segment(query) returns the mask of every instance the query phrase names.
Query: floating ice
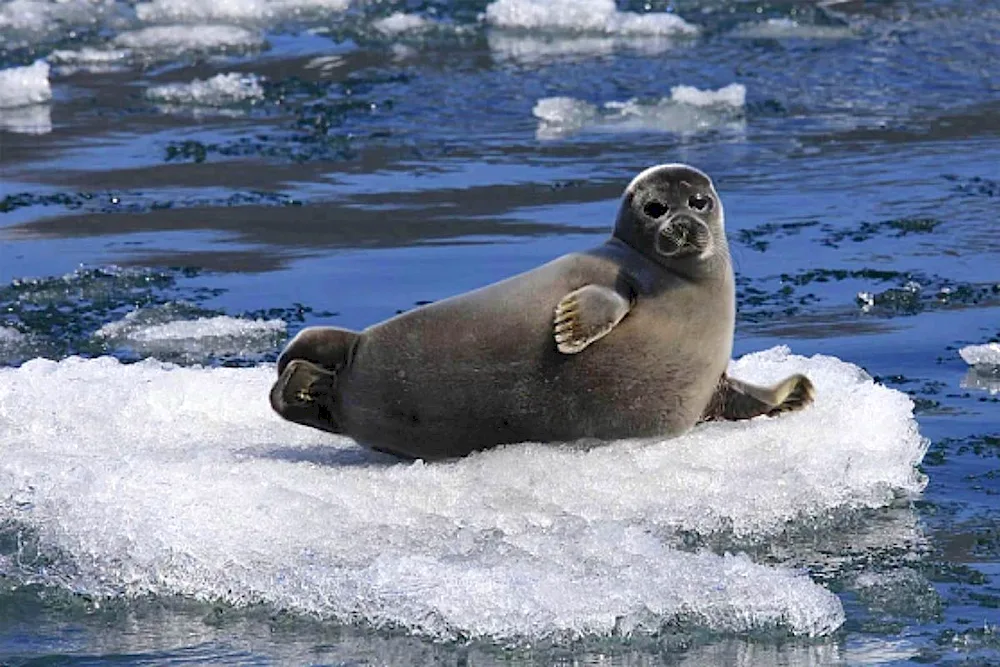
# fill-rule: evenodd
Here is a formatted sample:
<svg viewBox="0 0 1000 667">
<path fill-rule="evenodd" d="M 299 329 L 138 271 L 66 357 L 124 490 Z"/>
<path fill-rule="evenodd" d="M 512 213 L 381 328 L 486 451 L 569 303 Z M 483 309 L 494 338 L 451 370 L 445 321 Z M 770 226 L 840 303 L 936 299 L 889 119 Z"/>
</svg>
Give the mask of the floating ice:
<svg viewBox="0 0 1000 667">
<path fill-rule="evenodd" d="M 649 102 L 634 99 L 623 102 L 609 102 L 600 107 L 574 98 L 564 97 L 544 98 L 538 101 L 532 112 L 541 121 L 537 134 L 540 139 L 555 138 L 583 130 L 608 131 L 655 131 L 691 134 L 711 129 L 725 128 L 732 130 L 742 130 L 745 124 L 743 117 L 746 89 L 742 84 L 732 84 L 715 91 L 704 91 L 688 86 L 677 86 L 671 89 L 671 97 Z"/>
<path fill-rule="evenodd" d="M 925 481 L 915 468 L 925 450 L 905 394 L 874 384 L 860 369 L 829 357 L 801 358 L 777 348 L 733 363 L 733 374 L 766 383 L 795 370 L 808 373 L 818 388 L 816 404 L 800 413 L 748 422 L 704 424 L 686 436 L 665 442 L 624 441 L 593 448 L 524 444 L 488 451 L 457 461 L 434 464 L 397 462 L 342 439 L 281 421 L 266 402 L 274 368 L 179 368 L 150 360 L 126 366 L 110 358 L 28 362 L 18 369 L 0 369 L 0 521 L 12 521 L 35 533 L 49 559 L 37 567 L 0 556 L 0 575 L 38 580 L 92 594 L 175 594 L 240 603 L 264 602 L 297 613 L 406 628 L 434 637 L 545 637 L 655 631 L 662 622 L 678 621 L 726 633 L 775 628 L 805 636 L 831 633 L 844 619 L 839 599 L 796 570 L 753 564 L 746 556 L 677 551 L 679 535 L 720 533 L 766 539 L 799 520 L 808 526 L 832 512 L 887 505 L 900 493 L 921 491 Z"/>
<path fill-rule="evenodd" d="M 16 363 L 37 355 L 37 351 L 32 344 L 32 339 L 24 333 L 12 327 L 0 325 L 0 365 L 7 365 Z"/>
<path fill-rule="evenodd" d="M 994 342 L 980 345 L 972 345 L 961 348 L 959 351 L 960 356 L 971 366 L 996 366 L 1000 367 L 1000 343 Z"/>
<path fill-rule="evenodd" d="M 373 27 L 383 34 L 390 35 L 395 35 L 407 32 L 411 32 L 425 30 L 434 25 L 432 21 L 418 15 L 397 12 L 378 20 L 373 23 Z"/>
<path fill-rule="evenodd" d="M 56 37 L 64 37 L 72 27 L 91 27 L 101 24 L 114 23 L 122 7 L 114 0 L 12 0 L 0 3 L 0 41 L 8 48 L 29 46 L 41 39 Z"/>
<path fill-rule="evenodd" d="M 46 62 L 39 60 L 29 66 L 9 68 L 0 70 L 0 108 L 10 108 L 26 106 L 48 101 L 52 96 L 51 89 L 48 78 L 49 72 L 49 66 Z"/>
<path fill-rule="evenodd" d="M 959 384 L 964 388 L 979 389 L 987 391 L 991 394 L 1000 393 L 1000 343 L 992 342 L 986 344 L 966 346 L 960 349 L 959 353 L 963 360 L 971 366 Z"/>
<path fill-rule="evenodd" d="M 85 47 L 78 50 L 55 50 L 47 56 L 47 61 L 51 64 L 59 66 L 60 73 L 69 74 L 79 71 L 94 73 L 101 73 L 120 70 L 130 56 L 129 51 L 118 49 Z"/>
<path fill-rule="evenodd" d="M 842 39 L 855 37 L 854 32 L 847 26 L 827 26 L 803 24 L 795 20 L 786 18 L 773 18 L 762 22 L 754 22 L 741 24 L 734 29 L 731 34 L 737 37 L 752 39 Z"/>
<path fill-rule="evenodd" d="M 0 108 L 0 129 L 20 134 L 44 135 L 52 132 L 51 107 L 48 103 L 14 108 Z"/>
<path fill-rule="evenodd" d="M 21 342 L 24 338 L 24 334 L 17 330 L 11 327 L 7 327 L 0 325 L 0 346 L 5 346 Z"/>
<path fill-rule="evenodd" d="M 173 25 L 150 27 L 121 33 L 113 40 L 116 46 L 140 51 L 173 53 L 191 51 L 242 50 L 261 48 L 265 43 L 259 34 L 243 28 L 226 25 Z"/>
<path fill-rule="evenodd" d="M 581 35 L 520 34 L 507 31 L 490 31 L 487 38 L 491 52 L 498 58 L 528 64 L 544 63 L 554 60 L 574 60 L 610 54 L 617 51 L 627 51 L 651 56 L 669 51 L 677 45 L 677 41 L 669 36 L 653 35 L 612 36 Z"/>
<path fill-rule="evenodd" d="M 495 0 L 486 9 L 486 22 L 498 27 L 513 29 L 538 30 L 554 30 L 611 34 L 678 35 L 693 35 L 699 32 L 698 27 L 685 21 L 677 15 L 663 12 L 654 12 L 643 14 L 618 11 L 614 0 L 554 0 L 550 2 L 538 2 L 534 0 Z"/>
<path fill-rule="evenodd" d="M 104 325 L 93 336 L 111 347 L 128 347 L 143 356 L 154 356 L 161 359 L 191 361 L 201 361 L 211 357 L 226 356 L 246 357 L 274 350 L 285 338 L 286 324 L 281 320 L 244 319 L 227 316 L 201 317 L 194 319 L 177 319 L 178 312 L 182 310 L 175 303 L 162 306 L 144 308 L 131 312 L 121 320 Z"/>
<path fill-rule="evenodd" d="M 227 73 L 217 75 L 206 80 L 195 80 L 189 83 L 178 83 L 155 86 L 146 90 L 146 97 L 152 101 L 171 104 L 210 106 L 222 106 L 263 99 L 264 93 L 259 78 L 252 74 Z"/>
<path fill-rule="evenodd" d="M 350 0 L 217 0 L 213 2 L 206 2 L 202 0 L 154 0 L 137 4 L 135 10 L 139 19 L 148 22 L 204 22 L 209 21 L 232 22 L 250 22 L 254 23 L 295 16 L 301 14 L 315 14 L 344 11 L 350 6 Z"/>
<path fill-rule="evenodd" d="M 717 105 L 738 108 L 745 107 L 746 89 L 742 84 L 733 83 L 717 90 L 701 90 L 692 86 L 676 86 L 671 89 L 671 101 L 680 104 L 685 104 L 700 107 L 708 107 Z"/>
</svg>

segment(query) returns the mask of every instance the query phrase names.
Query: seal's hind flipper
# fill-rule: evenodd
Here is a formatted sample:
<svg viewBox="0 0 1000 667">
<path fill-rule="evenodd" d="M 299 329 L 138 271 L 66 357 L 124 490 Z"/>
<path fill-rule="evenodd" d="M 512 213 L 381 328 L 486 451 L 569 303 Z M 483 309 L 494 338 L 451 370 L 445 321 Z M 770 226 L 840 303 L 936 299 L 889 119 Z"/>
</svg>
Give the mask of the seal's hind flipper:
<svg viewBox="0 0 1000 667">
<path fill-rule="evenodd" d="M 360 338 L 356 332 L 332 327 L 311 327 L 303 330 L 289 343 L 279 357 L 277 368 L 279 377 L 273 386 L 270 395 L 271 406 L 280 415 L 290 421 L 335 433 L 343 432 L 338 402 L 338 375 L 350 366 Z"/>
<path fill-rule="evenodd" d="M 342 433 L 342 426 L 339 422 L 337 406 L 337 374 L 303 359 L 294 359 L 288 362 L 270 391 L 270 402 L 273 409 L 284 418 L 290 421 L 335 433 Z"/>
<path fill-rule="evenodd" d="M 759 387 L 723 375 L 702 420 L 743 420 L 762 415 L 772 416 L 801 409 L 812 403 L 814 396 L 814 388 L 812 383 L 805 375 L 795 374 L 770 387 Z"/>
<path fill-rule="evenodd" d="M 629 299 L 611 288 L 594 284 L 590 284 L 571 292 L 562 298 L 554 312 L 554 337 L 559 351 L 565 354 L 576 354 L 606 335 L 624 318 L 631 308 L 631 303 Z"/>
</svg>

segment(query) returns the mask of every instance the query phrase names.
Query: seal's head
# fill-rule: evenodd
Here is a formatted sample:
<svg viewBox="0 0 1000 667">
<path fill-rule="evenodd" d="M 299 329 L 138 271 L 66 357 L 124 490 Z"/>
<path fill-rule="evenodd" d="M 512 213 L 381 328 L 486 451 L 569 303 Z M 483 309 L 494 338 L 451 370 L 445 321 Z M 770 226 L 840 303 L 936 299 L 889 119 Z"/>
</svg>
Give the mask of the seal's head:
<svg viewBox="0 0 1000 667">
<path fill-rule="evenodd" d="M 690 269 L 715 257 L 721 257 L 728 263 L 728 248 L 725 237 L 723 207 L 710 178 L 698 169 L 682 164 L 663 164 L 646 169 L 633 179 L 625 190 L 615 226 L 614 236 L 658 263 L 683 269 Z"/>
</svg>

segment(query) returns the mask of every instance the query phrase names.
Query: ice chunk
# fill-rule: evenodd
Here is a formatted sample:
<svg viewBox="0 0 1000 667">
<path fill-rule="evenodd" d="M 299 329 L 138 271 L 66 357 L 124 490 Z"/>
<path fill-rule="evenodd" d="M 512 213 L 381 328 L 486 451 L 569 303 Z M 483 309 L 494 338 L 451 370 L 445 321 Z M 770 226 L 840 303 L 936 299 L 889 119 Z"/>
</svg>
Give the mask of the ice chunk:
<svg viewBox="0 0 1000 667">
<path fill-rule="evenodd" d="M 201 361 L 211 357 L 226 356 L 246 357 L 274 350 L 285 338 L 286 324 L 281 320 L 244 319 L 227 316 L 201 317 L 194 319 L 178 319 L 177 314 L 180 309 L 172 303 L 164 306 L 142 308 L 130 313 L 120 320 L 104 325 L 94 333 L 94 337 L 110 347 L 128 347 L 143 356 L 154 356 L 164 360 Z"/>
<path fill-rule="evenodd" d="M 407 32 L 425 30 L 434 25 L 433 22 L 419 15 L 397 12 L 378 20 L 373 23 L 373 26 L 380 32 L 387 35 L 395 35 Z"/>
<path fill-rule="evenodd" d="M 49 82 L 49 66 L 45 61 L 39 60 L 29 66 L 9 68 L 0 70 L 0 108 L 11 108 L 32 105 L 47 101 L 52 98 L 51 88 Z"/>
<path fill-rule="evenodd" d="M 745 106 L 746 88 L 742 84 L 734 83 L 717 90 L 701 90 L 695 87 L 683 85 L 671 88 L 671 98 L 673 102 L 680 104 L 686 104 L 699 107 L 707 107 L 716 105 L 727 106 L 740 109 Z"/>
<path fill-rule="evenodd" d="M 554 0 L 550 2 L 538 2 L 534 0 L 496 0 L 486 8 L 486 21 L 492 25 L 503 28 L 533 30 L 553 30 L 610 34 L 680 35 L 693 35 L 699 32 L 698 27 L 685 21 L 677 15 L 663 12 L 652 12 L 643 14 L 619 11 L 614 0 Z"/>
<path fill-rule="evenodd" d="M 332 12 L 342 12 L 350 6 L 350 0 L 217 0 L 213 2 L 205 2 L 201 0 L 154 0 L 137 4 L 135 10 L 138 17 L 145 22 L 238 22 L 257 23 L 295 16 L 301 14 L 322 14 Z"/>
<path fill-rule="evenodd" d="M 64 37 L 74 27 L 93 27 L 98 25 L 114 23 L 123 8 L 114 0 L 13 0 L 0 3 L 0 43 L 9 48 L 30 46 L 42 39 Z"/>
<path fill-rule="evenodd" d="M 915 468 L 925 450 L 905 394 L 877 385 L 858 368 L 829 357 L 801 358 L 777 348 L 733 363 L 733 374 L 764 383 L 794 371 L 806 371 L 817 385 L 817 404 L 800 413 L 739 423 L 711 423 L 670 441 L 625 441 L 589 448 L 524 443 L 441 464 L 396 462 L 343 439 L 284 422 L 272 413 L 266 399 L 275 368 L 182 368 L 151 361 L 125 365 L 109 358 L 30 361 L 18 369 L 0 369 L 0 498 L 19 497 L 17 505 L 0 503 L 0 521 L 13 521 L 37 532 L 43 550 L 65 556 L 27 574 L 0 559 L 0 575 L 32 578 L 94 594 L 177 594 L 236 603 L 264 602 L 293 612 L 407 628 L 435 637 L 548 637 L 655 631 L 664 621 L 677 621 L 728 633 L 774 628 L 805 635 L 829 634 L 844 620 L 838 599 L 798 571 L 752 563 L 746 556 L 676 551 L 671 545 L 682 535 L 724 532 L 766 539 L 800 520 L 808 527 L 831 512 L 887 505 L 900 493 L 921 491 L 925 480 Z"/>
<path fill-rule="evenodd" d="M 184 105 L 221 106 L 262 100 L 264 93 L 259 78 L 252 74 L 227 73 L 217 75 L 206 80 L 195 80 L 189 83 L 166 84 L 152 87 L 146 91 L 146 98 L 156 102 Z"/>
<path fill-rule="evenodd" d="M 733 30 L 732 35 L 738 37 L 752 39 L 843 39 L 855 37 L 854 33 L 848 26 L 828 26 L 804 24 L 790 18 L 774 18 L 761 22 L 742 23 Z"/>
<path fill-rule="evenodd" d="M 5 346 L 21 342 L 24 338 L 24 334 L 13 328 L 0 325 L 0 346 Z"/>
<path fill-rule="evenodd" d="M 58 67 L 61 74 L 70 74 L 80 71 L 95 73 L 102 73 L 120 70 L 130 57 L 129 51 L 120 49 L 84 47 L 78 50 L 54 50 L 47 58 L 48 62 Z"/>
<path fill-rule="evenodd" d="M 38 135 L 49 134 L 52 130 L 51 107 L 48 103 L 14 108 L 0 108 L 0 128 L 14 133 Z"/>
<path fill-rule="evenodd" d="M 114 40 L 115 46 L 142 51 L 174 53 L 189 51 L 246 50 L 263 47 L 264 42 L 261 36 L 255 32 L 240 27 L 225 25 L 173 25 L 151 27 L 120 33 Z"/>
<path fill-rule="evenodd" d="M 540 121 L 537 136 L 541 139 L 555 138 L 583 130 L 614 132 L 629 131 L 655 131 L 688 134 L 714 129 L 742 130 L 745 125 L 743 115 L 746 91 L 742 84 L 731 84 L 721 89 L 704 91 L 690 86 L 677 86 L 672 88 L 670 97 L 652 101 L 632 99 L 625 102 L 607 102 L 601 107 L 569 97 L 547 98 L 540 99 L 532 111 Z"/>
<path fill-rule="evenodd" d="M 1000 367 L 1000 343 L 995 342 L 979 345 L 972 345 L 964 347 L 959 350 L 960 355 L 964 361 L 971 366 L 996 366 Z"/>
</svg>

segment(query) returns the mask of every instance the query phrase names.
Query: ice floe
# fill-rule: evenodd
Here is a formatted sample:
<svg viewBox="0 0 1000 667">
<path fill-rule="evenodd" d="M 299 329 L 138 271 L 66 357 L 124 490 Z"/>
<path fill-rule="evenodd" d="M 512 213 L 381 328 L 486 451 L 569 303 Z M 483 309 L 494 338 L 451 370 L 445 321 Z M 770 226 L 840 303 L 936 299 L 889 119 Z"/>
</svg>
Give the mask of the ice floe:
<svg viewBox="0 0 1000 667">
<path fill-rule="evenodd" d="M 228 73 L 217 75 L 206 80 L 197 80 L 187 83 L 174 83 L 150 87 L 146 92 L 146 98 L 156 102 L 177 105 L 222 106 L 262 100 L 264 93 L 260 79 L 252 74 Z"/>
<path fill-rule="evenodd" d="M 49 65 L 44 61 L 40 60 L 28 66 L 8 68 L 0 70 L 0 108 L 10 108 L 27 106 L 49 101 L 53 97 L 49 81 Z"/>
<path fill-rule="evenodd" d="M 633 99 L 623 102 L 608 102 L 600 106 L 570 97 L 543 98 L 536 103 L 533 113 L 540 122 L 537 134 L 540 139 L 556 138 L 584 130 L 597 131 L 656 131 L 689 134 L 712 129 L 725 128 L 739 131 L 746 125 L 743 117 L 746 92 L 744 85 L 734 83 L 715 91 L 705 91 L 689 86 L 674 86 L 669 97 L 648 101 Z"/>
<path fill-rule="evenodd" d="M 311 15 L 334 12 L 342 12 L 350 6 L 351 0 L 219 0 L 212 2 L 205 2 L 201 0 L 155 0 L 137 4 L 135 8 L 136 14 L 141 20 L 148 22 L 182 22 L 186 23 L 207 22 L 224 22 L 257 23 L 307 14 Z"/>
<path fill-rule="evenodd" d="M 162 306 L 146 307 L 131 312 L 122 319 L 105 325 L 95 332 L 94 338 L 108 346 L 129 348 L 142 356 L 150 356 L 173 361 L 196 362 L 219 356 L 247 357 L 275 350 L 285 340 L 286 324 L 281 320 L 244 319 L 228 316 L 200 317 L 192 319 L 178 319 L 178 312 L 184 312 L 175 303 Z"/>
<path fill-rule="evenodd" d="M 84 47 L 77 50 L 71 50 L 63 49 L 55 50 L 47 56 L 47 61 L 58 68 L 59 74 L 68 75 L 80 71 L 95 73 L 101 73 L 121 70 L 131 56 L 129 50 L 109 48 Z"/>
<path fill-rule="evenodd" d="M 434 22 L 419 15 L 396 12 L 384 18 L 376 20 L 373 24 L 373 28 L 386 35 L 396 35 L 408 32 L 413 32 L 426 30 L 434 26 Z"/>
<path fill-rule="evenodd" d="M 12 327 L 0 326 L 0 346 L 10 345 L 21 342 L 24 338 L 24 334 Z"/>
<path fill-rule="evenodd" d="M 970 367 L 960 382 L 960 386 L 964 388 L 985 390 L 992 394 L 1000 394 L 1000 343 L 992 342 L 984 344 L 967 346 L 960 349 L 959 353 L 962 358 Z"/>
<path fill-rule="evenodd" d="M 534 0 L 497 0 L 486 7 L 485 20 L 493 26 L 509 29 L 584 32 L 624 35 L 693 35 L 699 32 L 698 27 L 671 13 L 661 12 L 640 13 L 619 11 L 614 0 L 554 0 L 550 2 L 538 2 Z"/>
<path fill-rule="evenodd" d="M 856 37 L 855 33 L 847 26 L 831 26 L 804 24 L 790 18 L 773 18 L 760 22 L 745 23 L 736 27 L 732 32 L 733 36 L 750 39 L 844 39 Z"/>
<path fill-rule="evenodd" d="M 38 105 L 25 106 L 14 108 L 0 108 L 0 130 L 5 130 L 14 133 L 22 134 L 41 135 L 50 133 L 53 129 L 51 117 L 51 106 L 47 104 L 36 104 Z"/>
<path fill-rule="evenodd" d="M 0 39 L 7 48 L 26 47 L 44 39 L 64 37 L 73 28 L 90 28 L 100 25 L 117 25 L 124 22 L 125 6 L 115 0 L 11 0 L 0 3 Z"/>
<path fill-rule="evenodd" d="M 995 366 L 1000 367 L 1000 343 L 992 343 L 966 346 L 960 349 L 959 353 L 963 360 L 971 366 Z"/>
<path fill-rule="evenodd" d="M 189 51 L 237 51 L 261 48 L 264 44 L 263 38 L 257 33 L 241 27 L 226 25 L 171 25 L 169 26 L 156 26 L 123 32 L 116 36 L 113 42 L 114 46 L 145 52 L 158 52 L 170 54 Z"/>
<path fill-rule="evenodd" d="M 799 635 L 828 635 L 844 621 L 839 599 L 795 568 L 753 563 L 747 556 L 678 550 L 679 535 L 724 533 L 766 539 L 801 521 L 810 526 L 829 513 L 884 506 L 902 494 L 919 492 L 926 481 L 916 468 L 927 445 L 916 429 L 911 402 L 903 393 L 877 385 L 859 368 L 830 357 L 799 358 L 778 347 L 734 362 L 733 374 L 765 383 L 795 370 L 808 373 L 818 388 L 816 404 L 801 413 L 746 422 L 704 424 L 682 438 L 661 442 L 624 441 L 590 448 L 529 444 L 515 445 L 444 463 L 399 462 L 361 449 L 349 441 L 282 421 L 269 410 L 267 396 L 275 368 L 183 368 L 150 360 L 128 365 L 109 358 L 28 361 L 19 369 L 0 369 L 0 520 L 22 527 L 47 556 L 39 564 L 0 553 L 0 575 L 62 586 L 93 595 L 177 594 L 238 604 L 264 603 L 296 613 L 408 629 L 432 637 L 530 638 L 643 633 L 672 621 L 730 634 L 773 629 Z"/>
<path fill-rule="evenodd" d="M 567 34 L 556 35 L 526 34 L 504 31 L 491 31 L 487 36 L 488 44 L 493 55 L 501 60 L 509 60 L 526 64 L 536 64 L 556 60 L 574 60 L 610 54 L 616 51 L 624 51 L 635 52 L 647 55 L 655 55 L 671 50 L 677 46 L 677 40 L 670 36 L 656 35 L 610 36 Z"/>
</svg>

